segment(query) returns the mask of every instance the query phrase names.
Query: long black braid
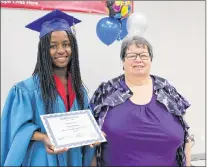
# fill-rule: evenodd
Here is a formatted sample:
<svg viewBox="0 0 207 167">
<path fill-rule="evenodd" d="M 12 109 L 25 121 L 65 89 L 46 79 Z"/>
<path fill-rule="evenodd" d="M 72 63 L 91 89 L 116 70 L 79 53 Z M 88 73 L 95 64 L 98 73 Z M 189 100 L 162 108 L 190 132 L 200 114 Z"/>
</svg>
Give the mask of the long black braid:
<svg viewBox="0 0 207 167">
<path fill-rule="evenodd" d="M 33 76 L 37 75 L 40 81 L 35 83 L 39 83 L 40 89 L 45 106 L 46 112 L 47 114 L 55 112 L 54 110 L 53 112 L 53 107 L 56 102 L 57 96 L 57 92 L 55 82 L 53 77 L 54 73 L 52 59 L 50 55 L 50 46 L 51 32 L 40 39 L 38 46 L 37 62 L 33 74 Z M 77 101 L 80 106 L 80 110 L 84 108 L 84 99 L 83 84 L 81 78 L 80 70 L 79 65 L 79 59 L 77 41 L 75 37 L 71 32 L 67 31 L 66 31 L 68 35 L 70 41 L 71 47 L 71 52 L 72 52 L 70 61 L 68 65 L 68 70 L 71 74 L 72 80 L 72 86 L 74 91 L 76 95 Z"/>
</svg>

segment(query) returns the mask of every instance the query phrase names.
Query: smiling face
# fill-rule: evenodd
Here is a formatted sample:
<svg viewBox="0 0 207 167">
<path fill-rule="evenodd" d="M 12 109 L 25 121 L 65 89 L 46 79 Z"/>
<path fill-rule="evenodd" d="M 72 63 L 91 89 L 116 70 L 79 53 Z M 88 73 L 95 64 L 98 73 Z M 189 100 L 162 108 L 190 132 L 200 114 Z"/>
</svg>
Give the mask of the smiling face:
<svg viewBox="0 0 207 167">
<path fill-rule="evenodd" d="M 67 33 L 64 31 L 55 31 L 51 33 L 50 50 L 50 54 L 52 58 L 53 63 L 56 67 L 61 68 L 66 68 L 70 60 L 70 56 L 72 55 L 70 42 Z"/>
<path fill-rule="evenodd" d="M 147 46 L 142 44 L 137 45 L 134 43 L 132 43 L 132 44 L 128 46 L 125 56 L 123 60 L 123 66 L 126 74 L 136 76 L 145 76 L 149 75 L 151 67 L 151 58 L 149 54 Z"/>
</svg>

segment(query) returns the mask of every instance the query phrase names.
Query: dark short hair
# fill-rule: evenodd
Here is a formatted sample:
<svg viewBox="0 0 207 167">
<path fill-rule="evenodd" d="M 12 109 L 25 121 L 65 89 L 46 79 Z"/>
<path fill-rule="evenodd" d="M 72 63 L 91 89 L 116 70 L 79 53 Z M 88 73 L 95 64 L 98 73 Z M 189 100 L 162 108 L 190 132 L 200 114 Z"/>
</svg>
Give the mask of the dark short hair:
<svg viewBox="0 0 207 167">
<path fill-rule="evenodd" d="M 144 37 L 138 36 L 134 36 L 130 37 L 126 37 L 123 41 L 121 46 L 121 50 L 120 57 L 123 62 L 125 57 L 126 51 L 130 45 L 134 44 L 133 43 L 137 45 L 137 46 L 141 44 L 142 45 L 146 45 L 150 56 L 151 60 L 153 59 L 153 55 L 152 46 Z"/>
</svg>

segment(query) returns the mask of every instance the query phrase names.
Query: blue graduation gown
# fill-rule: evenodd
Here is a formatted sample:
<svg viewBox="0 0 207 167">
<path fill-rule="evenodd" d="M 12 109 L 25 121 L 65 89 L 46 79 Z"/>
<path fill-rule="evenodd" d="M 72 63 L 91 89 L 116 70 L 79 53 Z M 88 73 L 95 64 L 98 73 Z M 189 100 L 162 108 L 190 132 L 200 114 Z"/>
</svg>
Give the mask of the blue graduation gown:
<svg viewBox="0 0 207 167">
<path fill-rule="evenodd" d="M 3 109 L 1 120 L 1 166 L 67 166 L 90 166 L 93 156 L 94 156 L 95 148 L 91 148 L 88 146 L 73 148 L 66 152 L 61 154 L 52 155 L 47 153 L 45 148 L 43 142 L 39 141 L 33 141 L 31 140 L 33 133 L 37 130 L 41 132 L 46 133 L 44 127 L 40 118 L 40 115 L 45 114 L 44 104 L 41 95 L 40 89 L 34 81 L 34 78 L 38 80 L 37 77 L 31 77 L 28 79 L 20 82 L 13 86 L 9 93 Z M 62 98 L 58 95 L 56 104 L 54 107 L 55 111 L 60 112 L 67 112 Z M 75 99 L 73 104 L 70 110 L 72 111 L 79 110 L 79 106 L 76 99 Z M 88 108 L 88 97 L 85 90 L 85 97 L 84 99 L 86 103 L 85 108 Z"/>
</svg>

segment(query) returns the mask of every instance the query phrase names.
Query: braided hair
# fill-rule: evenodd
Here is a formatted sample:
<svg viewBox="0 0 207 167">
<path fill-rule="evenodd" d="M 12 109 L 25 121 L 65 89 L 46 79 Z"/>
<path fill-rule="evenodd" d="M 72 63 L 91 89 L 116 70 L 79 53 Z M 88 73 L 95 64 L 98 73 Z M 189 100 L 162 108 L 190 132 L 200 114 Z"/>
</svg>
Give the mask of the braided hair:
<svg viewBox="0 0 207 167">
<path fill-rule="evenodd" d="M 43 100 L 45 106 L 46 114 L 53 113 L 54 113 L 53 108 L 54 105 L 56 101 L 58 95 L 55 83 L 54 76 L 53 64 L 52 59 L 50 55 L 50 46 L 51 34 L 53 33 L 49 33 L 41 38 L 38 45 L 37 61 L 33 74 L 33 76 L 37 75 L 39 79 L 39 82 L 35 81 L 39 85 Z M 76 95 L 77 101 L 81 109 L 83 109 L 84 105 L 84 99 L 83 84 L 81 78 L 80 70 L 79 66 L 79 62 L 78 49 L 76 37 L 69 31 L 66 31 L 67 34 L 71 44 L 71 52 L 72 52 L 70 61 L 67 68 L 69 73 L 71 73 L 72 82 L 72 86 L 74 91 Z"/>
</svg>

